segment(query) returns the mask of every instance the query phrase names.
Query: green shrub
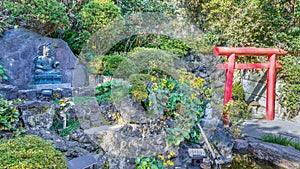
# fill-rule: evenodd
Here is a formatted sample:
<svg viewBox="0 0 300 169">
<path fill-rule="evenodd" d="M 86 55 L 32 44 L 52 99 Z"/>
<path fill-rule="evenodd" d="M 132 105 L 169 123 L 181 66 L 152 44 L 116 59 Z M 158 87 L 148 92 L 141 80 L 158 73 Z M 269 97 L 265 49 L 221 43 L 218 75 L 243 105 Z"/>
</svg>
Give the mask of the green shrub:
<svg viewBox="0 0 300 169">
<path fill-rule="evenodd" d="M 187 54 L 187 53 L 190 48 L 186 43 L 179 39 L 175 39 L 167 36 L 161 35 L 156 36 L 154 35 L 142 34 L 144 35 L 135 35 L 128 38 L 122 40 L 112 47 L 108 53 L 111 54 L 116 52 L 120 53 L 121 52 L 129 52 L 133 50 L 134 48 L 138 47 L 151 48 L 155 48 L 160 49 L 176 54 L 180 56 Z"/>
<path fill-rule="evenodd" d="M 66 122 L 66 127 L 65 129 L 61 129 L 63 128 L 63 122 L 61 121 L 59 122 L 55 125 L 50 127 L 50 130 L 57 130 L 55 131 L 62 130 L 60 131 L 59 132 L 59 136 L 63 137 L 66 136 L 70 135 L 71 132 L 79 128 L 80 126 L 80 122 L 77 120 L 70 120 Z"/>
<path fill-rule="evenodd" d="M 111 92 L 112 86 L 111 82 L 107 82 L 103 83 L 96 88 L 95 92 L 96 98 L 99 104 L 103 103 L 105 101 L 109 101 L 109 100 L 111 96 Z"/>
<path fill-rule="evenodd" d="M 18 111 L 13 105 L 12 101 L 8 101 L 2 98 L 0 98 L 0 130 L 12 131 L 16 131 L 16 124 L 19 120 L 19 115 L 20 115 Z"/>
<path fill-rule="evenodd" d="M 232 91 L 232 99 L 234 100 L 238 100 L 242 101 L 245 100 L 245 93 L 241 83 L 239 82 L 235 82 L 234 84 L 233 82 Z"/>
<path fill-rule="evenodd" d="M 148 84 L 151 80 L 151 77 L 153 76 L 146 74 L 133 74 L 129 76 L 129 81 L 132 85 L 131 95 L 132 94 L 134 98 L 134 99 L 138 101 L 142 101 L 146 99 L 147 99 L 148 95 L 146 88 L 147 82 Z"/>
<path fill-rule="evenodd" d="M 229 130 L 233 135 L 234 137 L 238 137 L 241 131 L 241 125 L 244 121 L 246 119 L 251 117 L 250 113 L 249 112 L 249 108 L 245 100 L 235 100 L 231 99 L 223 108 L 223 118 L 225 114 L 225 116 L 229 116 L 230 123 Z M 227 119 L 222 119 L 225 120 Z"/>
<path fill-rule="evenodd" d="M 300 77 L 300 57 L 290 56 L 292 55 L 288 55 L 280 58 L 280 62 L 283 66 L 283 68 L 281 71 L 279 75 L 281 80 L 283 81 L 284 85 L 279 88 L 280 94 L 280 98 L 279 100 L 282 106 L 286 108 L 287 112 L 286 111 L 285 117 L 289 119 L 293 118 L 299 115 L 300 109 L 300 99 L 299 95 L 300 91 L 300 83 L 299 85 Z"/>
<path fill-rule="evenodd" d="M 0 3 L 2 3 L 0 6 L 0 36 L 2 36 L 2 35 L 5 30 L 13 28 L 14 24 L 13 24 L 15 21 L 15 17 L 12 16 L 16 13 L 15 12 L 16 8 L 13 8 L 14 4 L 11 2 L 7 0 L 4 0 Z"/>
<path fill-rule="evenodd" d="M 108 0 L 93 0 L 83 6 L 83 7 L 79 13 L 78 20 L 81 24 L 83 29 L 87 30 L 91 33 L 93 33 L 104 27 L 106 25 L 111 22 L 116 18 L 120 16 L 121 13 L 119 8 L 112 2 Z"/>
<path fill-rule="evenodd" d="M 121 8 L 123 16 L 124 15 L 129 15 L 133 13 L 142 12 L 140 13 L 151 12 L 164 13 L 175 14 L 175 8 L 170 4 L 166 2 L 168 1 L 156 0 L 120 0 L 116 2 L 118 2 L 118 6 Z"/>
<path fill-rule="evenodd" d="M 179 76 L 178 80 L 166 77 L 162 78 L 152 78 L 152 84 L 147 86 L 148 96 L 146 103 L 149 114 L 163 115 L 167 118 L 173 118 L 176 124 L 174 127 L 166 129 L 167 134 L 166 138 L 169 144 L 179 145 L 183 141 L 186 139 L 191 142 L 195 142 L 199 141 L 200 134 L 199 130 L 196 126 L 200 121 L 204 114 L 204 107 L 210 101 L 209 94 L 209 88 L 204 87 L 205 81 L 204 79 L 195 76 L 191 73 L 183 69 L 177 71 Z"/>
<path fill-rule="evenodd" d="M 11 26 L 19 26 L 23 27 L 28 28 L 37 32 L 44 35 L 47 35 L 55 31 L 59 28 L 63 28 L 69 24 L 69 20 L 66 14 L 66 7 L 61 3 L 55 0 L 46 0 L 48 1 L 40 0 L 31 0 L 17 1 L 13 2 L 5 0 L 3 3 L 5 10 L 11 12 L 6 12 L 4 17 L 10 16 L 10 19 L 6 20 Z"/>
<path fill-rule="evenodd" d="M 86 30 L 72 30 L 66 29 L 64 30 L 60 30 L 61 32 L 56 31 L 58 32 L 55 33 L 60 35 L 52 35 L 52 36 L 60 38 L 67 42 L 70 48 L 75 55 L 79 55 L 82 49 L 84 44 L 85 44 L 87 39 L 91 36 L 91 33 Z"/>
<path fill-rule="evenodd" d="M 89 63 L 89 68 L 90 68 L 92 73 L 99 75 L 114 75 L 115 71 L 118 67 L 120 63 L 124 60 L 124 57 L 116 55 L 114 56 L 105 55 L 107 56 L 100 56 L 96 57 L 92 60 Z"/>
<path fill-rule="evenodd" d="M 155 151 L 153 154 L 153 156 L 149 156 L 143 157 L 145 156 L 137 157 L 135 161 L 136 166 L 135 169 L 143 169 L 147 168 L 154 169 L 159 169 L 172 168 L 174 167 L 174 163 L 172 160 L 176 155 L 177 154 L 173 151 L 170 151 L 167 155 L 159 154 L 157 156 Z"/>
<path fill-rule="evenodd" d="M 67 169 L 66 160 L 62 153 L 55 149 L 53 145 L 46 141 L 36 136 L 32 135 L 26 135 L 7 140 L 3 138 L 0 142 L 0 168 L 18 169 L 41 168 L 63 169 Z"/>
<path fill-rule="evenodd" d="M 104 101 L 117 102 L 121 100 L 127 95 L 128 95 L 130 90 L 131 90 L 129 86 L 121 81 L 111 80 L 112 81 L 105 82 L 98 86 L 95 91 L 96 98 L 99 104 L 103 103 Z"/>
</svg>

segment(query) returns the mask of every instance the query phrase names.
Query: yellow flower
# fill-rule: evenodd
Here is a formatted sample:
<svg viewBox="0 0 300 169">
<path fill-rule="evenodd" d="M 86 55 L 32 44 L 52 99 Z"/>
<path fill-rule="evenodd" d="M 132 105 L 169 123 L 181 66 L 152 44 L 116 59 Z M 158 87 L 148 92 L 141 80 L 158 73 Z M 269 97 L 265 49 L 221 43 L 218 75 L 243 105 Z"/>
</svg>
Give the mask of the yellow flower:
<svg viewBox="0 0 300 169">
<path fill-rule="evenodd" d="M 154 61 L 150 61 L 150 65 L 151 67 L 156 68 L 157 66 L 157 65 Z"/>
<path fill-rule="evenodd" d="M 159 159 L 164 160 L 164 155 L 159 154 L 158 157 Z"/>
<path fill-rule="evenodd" d="M 197 95 L 198 94 L 193 93 L 191 96 L 192 99 L 195 99 Z"/>
<path fill-rule="evenodd" d="M 172 90 L 175 86 L 174 83 L 172 83 L 168 85 L 168 88 Z"/>
<path fill-rule="evenodd" d="M 154 91 L 158 90 L 158 86 L 157 83 L 153 83 L 153 86 L 152 90 Z"/>
<path fill-rule="evenodd" d="M 166 87 L 167 81 L 166 79 L 163 79 L 161 84 L 162 88 Z"/>
<path fill-rule="evenodd" d="M 172 157 L 169 153 L 167 157 L 169 159 Z"/>
<path fill-rule="evenodd" d="M 150 108 L 152 106 L 152 102 L 150 100 L 149 104 Z"/>
<path fill-rule="evenodd" d="M 171 151 L 170 154 L 171 156 L 175 156 L 177 154 L 173 151 Z"/>
<path fill-rule="evenodd" d="M 96 46 L 94 45 L 90 48 L 95 49 L 96 49 Z"/>
<path fill-rule="evenodd" d="M 184 77 L 180 77 L 179 81 L 181 85 L 182 84 L 183 84 L 185 80 Z"/>
<path fill-rule="evenodd" d="M 156 77 L 152 76 L 151 79 L 152 82 L 154 82 L 158 79 Z"/>
<path fill-rule="evenodd" d="M 167 164 L 171 166 L 174 166 L 174 162 L 170 161 L 172 160 L 167 160 Z"/>
<path fill-rule="evenodd" d="M 156 152 L 153 152 L 153 156 L 156 156 Z"/>
<path fill-rule="evenodd" d="M 168 164 L 165 162 L 163 162 L 163 166 L 166 166 Z"/>
</svg>

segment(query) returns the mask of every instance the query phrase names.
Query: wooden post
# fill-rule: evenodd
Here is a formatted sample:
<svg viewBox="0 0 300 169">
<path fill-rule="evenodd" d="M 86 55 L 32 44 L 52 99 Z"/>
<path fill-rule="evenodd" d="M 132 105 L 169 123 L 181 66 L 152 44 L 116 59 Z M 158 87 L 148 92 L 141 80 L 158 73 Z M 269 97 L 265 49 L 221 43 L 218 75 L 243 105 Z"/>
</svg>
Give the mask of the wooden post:
<svg viewBox="0 0 300 169">
<path fill-rule="evenodd" d="M 274 54 L 270 56 L 268 56 L 269 68 L 267 74 L 267 84 L 266 109 L 266 119 L 269 120 L 274 120 L 275 112 L 274 114 L 275 108 L 275 96 L 276 78 L 276 55 Z"/>
<path fill-rule="evenodd" d="M 226 69 L 226 81 L 224 95 L 224 105 L 226 105 L 230 100 L 232 96 L 232 91 L 233 79 L 235 63 L 235 54 L 230 54 L 232 55 L 228 56 L 228 69 Z M 230 119 L 228 112 L 223 112 L 223 117 L 224 123 L 225 125 L 229 125 L 229 117 Z"/>
</svg>

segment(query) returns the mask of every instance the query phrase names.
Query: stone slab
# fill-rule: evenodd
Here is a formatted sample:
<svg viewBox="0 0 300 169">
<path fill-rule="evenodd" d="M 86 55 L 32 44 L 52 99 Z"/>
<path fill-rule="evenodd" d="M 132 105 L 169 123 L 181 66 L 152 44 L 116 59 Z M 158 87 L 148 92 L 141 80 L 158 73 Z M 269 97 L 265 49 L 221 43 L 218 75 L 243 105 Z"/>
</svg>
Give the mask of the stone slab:
<svg viewBox="0 0 300 169">
<path fill-rule="evenodd" d="M 71 88 L 71 83 L 64 83 L 60 84 L 46 84 L 30 85 L 31 90 L 32 89 L 36 89 L 38 90 L 47 89 L 55 89 L 62 88 L 60 89 L 67 88 Z"/>
<path fill-rule="evenodd" d="M 95 158 L 90 154 L 87 154 L 82 156 L 69 161 L 68 162 L 68 168 L 71 169 L 93 169 L 93 166 L 96 165 L 97 162 Z"/>
<path fill-rule="evenodd" d="M 296 121 L 296 122 L 284 120 L 276 119 L 272 121 L 252 119 L 253 120 L 247 120 L 243 123 L 241 135 L 252 137 L 256 138 L 261 139 L 262 136 L 270 134 L 283 136 L 291 139 L 296 142 L 300 142 L 300 123 Z"/>
</svg>

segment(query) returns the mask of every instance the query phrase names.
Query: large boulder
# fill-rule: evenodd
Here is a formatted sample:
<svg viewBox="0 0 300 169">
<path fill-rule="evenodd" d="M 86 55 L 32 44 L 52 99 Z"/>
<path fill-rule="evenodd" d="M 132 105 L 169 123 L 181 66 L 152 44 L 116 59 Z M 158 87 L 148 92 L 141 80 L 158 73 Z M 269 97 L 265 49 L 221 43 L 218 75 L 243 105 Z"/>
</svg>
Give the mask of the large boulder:
<svg viewBox="0 0 300 169">
<path fill-rule="evenodd" d="M 37 56 L 38 48 L 41 44 L 50 43 L 54 46 L 56 58 L 60 63 L 58 68 L 62 75 L 62 83 L 72 83 L 73 77 L 73 72 L 75 68 L 78 63 L 78 59 L 74 55 L 70 49 L 67 43 L 60 39 L 57 39 L 45 37 L 42 36 L 25 29 L 13 29 L 5 32 L 4 36 L 0 39 L 0 55 L 2 59 L 0 63 L 4 67 L 8 70 L 7 74 L 9 78 L 5 83 L 16 86 L 20 89 L 27 89 L 32 82 L 32 76 L 33 58 Z"/>
</svg>

